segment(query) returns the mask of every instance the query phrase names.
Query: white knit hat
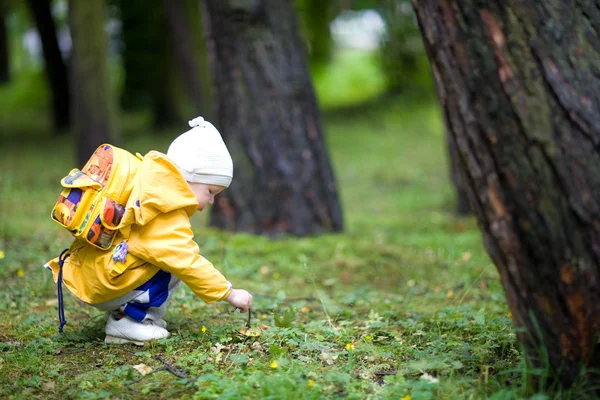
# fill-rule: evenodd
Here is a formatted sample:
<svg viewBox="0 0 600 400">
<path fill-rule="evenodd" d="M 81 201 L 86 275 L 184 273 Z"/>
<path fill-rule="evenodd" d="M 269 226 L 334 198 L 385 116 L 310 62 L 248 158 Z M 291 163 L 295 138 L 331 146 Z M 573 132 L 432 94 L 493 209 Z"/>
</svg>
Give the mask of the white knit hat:
<svg viewBox="0 0 600 400">
<path fill-rule="evenodd" d="M 233 176 L 233 162 L 225 144 L 219 132 L 212 124 L 201 117 L 188 121 L 192 129 L 182 134 L 174 140 L 168 148 L 167 155 L 176 165 L 186 181 L 229 187 Z"/>
</svg>

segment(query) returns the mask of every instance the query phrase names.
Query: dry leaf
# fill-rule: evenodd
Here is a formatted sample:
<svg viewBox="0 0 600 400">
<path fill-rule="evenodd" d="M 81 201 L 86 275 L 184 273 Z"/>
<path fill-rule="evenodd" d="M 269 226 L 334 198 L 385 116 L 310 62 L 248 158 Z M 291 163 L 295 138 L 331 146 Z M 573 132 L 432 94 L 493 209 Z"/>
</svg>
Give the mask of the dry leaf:
<svg viewBox="0 0 600 400">
<path fill-rule="evenodd" d="M 47 391 L 54 391 L 56 386 L 56 382 L 52 381 L 47 381 L 49 382 L 43 382 L 41 385 L 42 390 Z"/>
<path fill-rule="evenodd" d="M 257 328 L 242 328 L 238 330 L 238 333 L 248 337 L 257 337 L 261 335 L 261 333 L 259 329 Z"/>
<path fill-rule="evenodd" d="M 140 364 L 132 366 L 132 368 L 139 372 L 141 375 L 145 375 L 151 372 L 152 371 L 152 367 L 149 366 L 144 364 Z"/>
<path fill-rule="evenodd" d="M 50 306 L 57 305 L 58 303 L 58 299 L 50 299 L 52 300 L 47 300 L 45 303 L 46 306 Z"/>
<path fill-rule="evenodd" d="M 259 328 L 265 331 L 270 329 L 270 327 L 264 324 L 262 324 L 258 327 L 261 327 Z"/>
</svg>

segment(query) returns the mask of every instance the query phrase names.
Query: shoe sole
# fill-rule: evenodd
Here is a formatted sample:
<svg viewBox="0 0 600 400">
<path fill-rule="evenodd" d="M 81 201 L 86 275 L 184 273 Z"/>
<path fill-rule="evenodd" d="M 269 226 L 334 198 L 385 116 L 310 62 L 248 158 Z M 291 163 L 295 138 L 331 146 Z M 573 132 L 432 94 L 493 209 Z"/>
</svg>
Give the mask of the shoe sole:
<svg viewBox="0 0 600 400">
<path fill-rule="evenodd" d="M 105 343 L 121 344 L 125 344 L 129 343 L 137 345 L 142 347 L 146 345 L 146 342 L 141 341 L 137 341 L 128 339 L 111 336 L 106 336 L 105 341 Z"/>
</svg>

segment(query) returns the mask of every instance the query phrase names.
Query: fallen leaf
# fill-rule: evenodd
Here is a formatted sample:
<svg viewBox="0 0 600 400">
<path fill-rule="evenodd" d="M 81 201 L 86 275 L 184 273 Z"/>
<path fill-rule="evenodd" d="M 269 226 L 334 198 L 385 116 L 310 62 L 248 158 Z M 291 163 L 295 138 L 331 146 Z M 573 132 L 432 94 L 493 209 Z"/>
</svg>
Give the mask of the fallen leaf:
<svg viewBox="0 0 600 400">
<path fill-rule="evenodd" d="M 270 329 L 270 327 L 264 324 L 261 324 L 260 327 L 260 329 L 265 330 L 265 331 Z"/>
<path fill-rule="evenodd" d="M 152 371 L 152 367 L 149 366 L 145 364 L 140 364 L 132 366 L 132 368 L 139 372 L 142 375 L 146 375 Z"/>
<path fill-rule="evenodd" d="M 47 300 L 45 303 L 46 306 L 50 306 L 57 305 L 58 303 L 58 299 L 49 299 L 51 300 Z"/>
<path fill-rule="evenodd" d="M 334 354 L 326 352 L 322 352 L 319 356 L 319 358 L 327 364 L 329 365 L 333 365 L 335 362 L 336 359 L 337 361 L 338 356 Z"/>
<path fill-rule="evenodd" d="M 43 382 L 41 386 L 42 390 L 47 391 L 54 391 L 56 386 L 56 382 L 52 381 L 47 381 L 49 382 Z"/>
<path fill-rule="evenodd" d="M 300 308 L 299 312 L 300 311 L 304 313 L 307 313 L 311 311 L 311 309 L 310 308 L 305 306 L 305 307 Z"/>
<path fill-rule="evenodd" d="M 464 261 L 468 261 L 471 257 L 472 255 L 470 251 L 466 251 L 468 252 L 463 253 L 462 258 Z"/>
<path fill-rule="evenodd" d="M 216 343 L 215 345 L 211 347 L 211 351 L 216 354 L 220 353 L 220 351 L 225 347 L 219 343 Z"/>
<path fill-rule="evenodd" d="M 238 330 L 238 333 L 248 337 L 257 337 L 261 335 L 261 333 L 259 329 L 257 328 L 242 328 Z"/>
</svg>

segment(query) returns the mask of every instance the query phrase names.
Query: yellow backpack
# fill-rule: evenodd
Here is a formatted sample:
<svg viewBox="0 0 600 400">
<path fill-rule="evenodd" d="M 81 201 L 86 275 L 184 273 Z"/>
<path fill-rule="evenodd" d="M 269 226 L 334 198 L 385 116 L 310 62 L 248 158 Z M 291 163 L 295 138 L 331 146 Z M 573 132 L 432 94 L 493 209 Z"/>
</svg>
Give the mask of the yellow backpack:
<svg viewBox="0 0 600 400">
<path fill-rule="evenodd" d="M 111 247 L 125 210 L 125 206 L 133 188 L 135 174 L 139 168 L 142 157 L 138 152 L 135 156 L 127 151 L 108 144 L 104 144 L 98 147 L 82 169 L 74 169 L 60 181 L 63 188 L 51 213 L 51 218 L 56 222 L 68 230 L 77 238 L 82 239 L 99 248 L 105 250 Z"/>
</svg>

